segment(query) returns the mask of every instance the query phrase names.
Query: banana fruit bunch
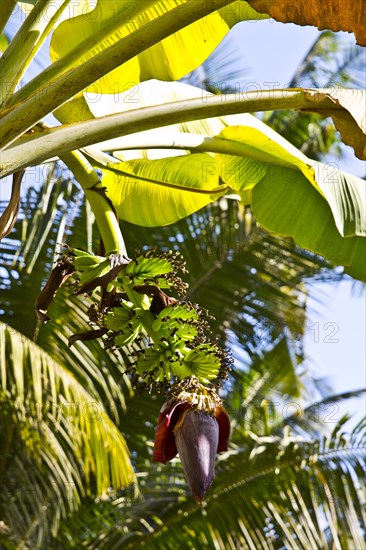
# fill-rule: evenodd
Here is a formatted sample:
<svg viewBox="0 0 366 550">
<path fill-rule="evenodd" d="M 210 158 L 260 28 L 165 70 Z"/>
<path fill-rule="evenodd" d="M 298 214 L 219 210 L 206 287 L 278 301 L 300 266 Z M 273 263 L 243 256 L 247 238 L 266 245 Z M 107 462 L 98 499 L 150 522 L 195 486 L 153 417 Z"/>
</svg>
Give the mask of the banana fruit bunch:
<svg viewBox="0 0 366 550">
<path fill-rule="evenodd" d="M 73 262 L 75 270 L 79 273 L 79 282 L 82 286 L 96 278 L 104 275 L 108 273 L 110 269 L 110 263 L 109 259 L 102 256 L 94 255 L 82 250 L 76 249 L 72 249 Z"/>
<path fill-rule="evenodd" d="M 149 384 L 175 381 L 194 376 L 202 383 L 206 384 L 217 378 L 224 377 L 228 362 L 226 355 L 217 345 L 206 341 L 207 326 L 206 313 L 195 304 L 180 302 L 164 293 L 161 289 L 173 289 L 179 294 L 183 294 L 188 286 L 177 274 L 186 271 L 183 258 L 177 253 L 171 251 L 160 253 L 151 250 L 141 253 L 131 260 L 125 256 L 113 255 L 106 257 L 94 255 L 74 248 L 67 253 L 68 262 L 73 265 L 75 282 L 77 286 L 76 294 L 91 294 L 98 287 L 102 288 L 99 303 L 94 300 L 94 304 L 89 310 L 90 320 L 93 330 L 71 337 L 71 345 L 77 340 L 86 340 L 102 337 L 107 348 L 126 348 L 127 355 L 135 354 L 136 359 L 131 366 L 142 379 Z M 137 340 L 138 352 L 130 345 Z"/>
<path fill-rule="evenodd" d="M 125 292 L 127 286 L 131 287 L 142 285 L 154 285 L 166 289 L 173 288 L 180 294 L 184 294 L 188 286 L 178 275 L 178 271 L 186 272 L 185 263 L 179 253 L 171 251 L 160 253 L 156 253 L 154 249 L 138 254 L 131 260 L 123 256 L 113 255 L 106 257 L 91 254 L 80 249 L 72 249 L 68 256 L 71 260 L 79 277 L 78 281 L 80 285 L 78 294 L 89 292 L 98 286 L 92 283 L 96 281 L 110 291 L 114 288 Z"/>
<path fill-rule="evenodd" d="M 145 311 L 141 308 L 137 308 L 130 302 L 123 300 L 121 303 L 120 307 L 114 308 L 106 313 L 103 318 L 103 324 L 113 338 L 113 346 L 123 347 L 133 342 L 143 331 L 142 317 Z"/>
<path fill-rule="evenodd" d="M 199 314 L 196 309 L 190 304 L 183 303 L 181 304 L 176 303 L 176 304 L 164 308 L 157 316 L 156 320 L 153 322 L 152 327 L 154 331 L 167 341 L 169 340 L 174 343 L 182 341 L 186 342 L 195 340 L 198 335 Z"/>
<path fill-rule="evenodd" d="M 173 348 L 167 344 L 165 348 L 162 346 L 157 346 L 153 348 L 149 348 L 141 354 L 135 367 L 136 371 L 142 378 L 150 383 L 181 380 L 195 375 L 199 381 L 206 384 L 219 377 L 222 366 L 220 354 L 220 350 L 215 346 L 211 344 L 202 344 L 195 348 L 184 347 L 184 342 L 182 347 Z"/>
<path fill-rule="evenodd" d="M 224 353 L 214 344 L 205 342 L 200 330 L 202 322 L 206 327 L 206 322 L 201 320 L 200 310 L 192 304 L 182 303 L 177 303 L 163 309 L 152 324 L 152 328 L 156 336 L 155 345 L 141 353 L 135 367 L 138 374 L 151 382 L 161 382 L 165 380 L 178 379 L 195 376 L 203 383 L 208 383 L 219 376 L 225 363 Z"/>
<path fill-rule="evenodd" d="M 142 254 L 138 255 L 127 265 L 122 275 L 129 278 L 129 282 L 132 286 L 147 285 L 154 285 L 160 288 L 165 289 L 173 288 L 180 294 L 184 294 L 188 286 L 178 275 L 178 272 L 186 273 L 185 263 L 181 255 L 177 252 L 170 251 L 157 254 L 153 248 Z"/>
</svg>

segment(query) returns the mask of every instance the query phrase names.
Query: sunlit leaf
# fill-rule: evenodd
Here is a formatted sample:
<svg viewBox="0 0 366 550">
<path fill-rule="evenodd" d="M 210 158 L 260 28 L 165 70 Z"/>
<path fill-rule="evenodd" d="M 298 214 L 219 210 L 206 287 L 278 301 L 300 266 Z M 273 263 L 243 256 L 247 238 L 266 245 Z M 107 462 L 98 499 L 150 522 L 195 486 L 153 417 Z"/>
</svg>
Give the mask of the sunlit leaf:
<svg viewBox="0 0 366 550">
<path fill-rule="evenodd" d="M 329 90 L 325 89 L 318 92 L 314 90 L 305 90 L 305 95 L 311 97 L 314 101 L 314 105 L 309 110 L 320 113 L 324 116 L 331 116 L 345 143 L 353 147 L 357 156 L 362 160 L 366 159 L 366 114 L 365 110 L 366 98 L 366 90 L 359 90 L 340 88 L 335 88 L 335 90 Z M 329 97 L 334 104 L 334 109 L 329 109 L 317 108 L 316 102 L 321 103 L 325 97 Z"/>
<path fill-rule="evenodd" d="M 0 54 L 1 54 L 5 51 L 8 46 L 9 43 L 7 38 L 4 34 L 0 34 Z"/>
<path fill-rule="evenodd" d="M 93 118 L 93 115 L 82 93 L 80 93 L 73 97 L 73 98 L 62 105 L 53 113 L 59 121 L 65 124 L 71 123 L 76 121 L 87 120 Z"/>
<path fill-rule="evenodd" d="M 347 252 L 335 255 L 332 247 L 327 246 L 313 247 L 318 241 L 313 235 L 307 247 L 303 239 L 309 242 L 305 235 L 309 230 L 305 224 L 294 233 L 291 218 L 281 216 L 282 225 L 279 233 L 293 236 L 297 244 L 323 255 L 331 262 L 345 264 L 350 268 L 349 257 L 355 253 L 354 248 L 359 246 L 354 239 L 342 244 L 341 235 L 346 237 L 365 236 L 366 228 L 364 197 L 365 181 L 340 171 L 331 165 L 325 165 L 312 161 L 272 130 L 262 125 L 261 130 L 251 127 L 227 127 L 217 136 L 231 144 L 234 155 L 218 154 L 210 155 L 198 154 L 170 159 L 134 161 L 112 165 L 113 169 L 125 171 L 126 175 L 114 175 L 105 171 L 105 183 L 110 197 L 116 206 L 121 217 L 138 224 L 150 226 L 171 223 L 209 203 L 216 198 L 215 193 L 207 194 L 209 180 L 214 190 L 218 183 L 218 174 L 227 185 L 216 188 L 218 192 L 239 193 L 246 204 L 251 202 L 251 190 L 262 180 L 274 187 L 292 183 L 295 189 L 299 178 L 303 183 L 313 187 L 319 193 L 313 197 L 323 206 L 325 196 L 334 216 L 329 218 L 329 233 L 333 236 L 337 228 L 340 234 L 334 237 Z M 289 210 L 294 218 L 300 220 L 305 206 L 301 200 L 293 202 Z M 195 176 L 199 181 L 194 185 L 205 194 L 199 202 L 192 197 L 192 180 Z M 152 215 L 151 209 L 145 206 L 146 196 L 155 204 L 159 204 Z M 137 213 L 132 214 L 132 204 L 138 200 L 139 208 Z M 126 174 L 141 176 L 146 180 L 137 181 Z M 258 221 L 271 230 L 270 226 L 258 215 Z M 272 194 L 266 198 L 269 209 L 272 201 Z M 328 225 L 322 224 L 322 232 L 327 231 Z M 258 205 L 253 202 L 255 210 Z M 286 220 L 289 225 L 284 227 Z"/>
<path fill-rule="evenodd" d="M 12 412 L 14 427 L 17 431 L 17 436 L 27 450 L 28 457 L 36 464 L 41 461 L 43 468 L 50 469 L 47 474 L 52 484 L 59 474 L 66 484 L 62 491 L 66 501 L 72 497 L 67 488 L 67 482 L 79 493 L 89 493 L 94 483 L 98 494 L 107 490 L 110 486 L 123 487 L 134 481 L 134 475 L 131 465 L 127 445 L 122 435 L 107 413 L 96 389 L 90 381 L 84 387 L 63 363 L 57 361 L 47 352 L 11 327 L 1 323 L 0 357 L 2 367 L 0 371 L 1 386 L 0 397 L 2 405 L 6 404 Z M 32 425 L 37 425 L 37 430 L 32 429 Z M 28 425 L 28 431 L 24 428 Z"/>
<path fill-rule="evenodd" d="M 200 65 L 218 45 L 227 33 L 230 27 L 240 20 L 247 19 L 261 19 L 268 16 L 259 15 L 245 2 L 238 1 L 221 9 L 186 27 L 135 57 L 96 82 L 90 89 L 90 93 L 120 93 L 149 78 L 158 78 L 162 80 L 177 80 Z M 51 58 L 55 60 L 78 48 L 81 43 L 91 37 L 95 38 L 93 45 L 86 54 L 77 60 L 78 65 L 107 47 L 165 13 L 182 4 L 186 0 L 141 0 L 134 3 L 126 0 L 118 2 L 111 0 L 104 0 L 96 3 L 93 10 L 74 16 L 60 24 L 54 32 L 51 43 Z M 70 11 L 74 5 L 89 8 L 90 3 L 85 0 L 81 2 L 71 1 Z M 65 41 L 64 36 L 70 37 Z"/>
<path fill-rule="evenodd" d="M 359 236 L 366 237 L 366 182 L 359 178 L 350 174 L 341 171 L 336 164 L 331 163 L 327 164 L 319 163 L 315 163 L 313 167 L 315 172 L 316 180 L 326 199 L 332 211 L 337 228 L 340 234 L 345 237 Z"/>
<path fill-rule="evenodd" d="M 243 126 L 231 126 L 223 130 L 217 137 L 230 141 L 233 145 L 233 152 L 237 147 L 237 155 L 215 154 L 215 159 L 219 161 L 220 175 L 224 182 L 230 185 L 231 189 L 240 193 L 251 189 L 273 165 L 297 169 L 304 173 L 310 183 L 317 187 L 313 172 L 309 166 L 309 159 L 281 136 L 263 124 L 259 129 Z M 250 195 L 243 194 L 249 200 Z"/>
<path fill-rule="evenodd" d="M 231 189 L 240 193 L 244 192 L 244 197 L 249 199 L 249 195 L 245 192 L 249 190 L 266 175 L 275 185 L 280 173 L 282 178 L 288 178 L 287 168 L 299 170 L 322 196 L 326 198 L 332 211 L 339 233 L 344 237 L 366 235 L 366 185 L 365 181 L 352 175 L 342 172 L 336 164 L 325 164 L 312 161 L 276 133 L 264 126 L 262 132 L 253 128 L 239 127 L 228 127 L 221 132 L 218 137 L 226 139 L 237 146 L 237 156 L 215 154 L 215 159 L 219 161 L 220 175 L 224 182 L 230 185 Z M 272 169 L 280 166 L 282 170 L 273 172 Z"/>
<path fill-rule="evenodd" d="M 218 169 L 212 170 L 215 160 L 207 154 L 198 154 L 181 157 L 151 161 L 147 160 L 138 160 L 110 165 L 113 171 L 103 170 L 103 184 L 106 188 L 109 199 L 113 202 L 119 216 L 123 219 L 139 225 L 150 226 L 164 225 L 169 224 L 190 214 L 205 206 L 223 194 L 226 188 L 221 189 L 218 185 Z"/>
</svg>

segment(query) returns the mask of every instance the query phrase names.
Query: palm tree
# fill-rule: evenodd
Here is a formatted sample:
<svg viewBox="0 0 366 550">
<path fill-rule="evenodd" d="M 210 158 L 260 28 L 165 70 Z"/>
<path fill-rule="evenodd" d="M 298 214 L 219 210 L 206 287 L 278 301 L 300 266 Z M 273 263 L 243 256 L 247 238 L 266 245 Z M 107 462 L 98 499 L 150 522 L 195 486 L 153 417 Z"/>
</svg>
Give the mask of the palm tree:
<svg viewBox="0 0 366 550">
<path fill-rule="evenodd" d="M 46 326 L 24 313 L 32 311 L 35 298 L 52 265 L 54 254 L 61 242 L 87 249 L 96 249 L 96 239 L 91 212 L 84 206 L 78 185 L 68 177 L 61 163 L 50 163 L 39 188 L 31 187 L 22 199 L 21 214 L 10 239 L 3 241 L 2 288 L 4 300 L 1 346 L 1 448 L 0 475 L 4 496 L 0 504 L 0 543 L 6 548 L 80 548 L 133 548 L 141 544 L 153 548 L 194 547 L 225 548 L 332 548 L 361 548 L 366 525 L 362 521 L 362 493 L 364 442 L 361 422 L 349 434 L 343 433 L 344 418 L 332 431 L 315 415 L 323 403 L 356 395 L 324 396 L 314 404 L 305 390 L 310 385 L 301 367 L 302 351 L 301 342 L 306 314 L 303 280 L 311 277 L 338 278 L 323 259 L 296 247 L 290 239 L 271 236 L 257 225 L 248 209 L 227 198 L 166 228 L 142 228 L 123 222 L 123 232 L 131 254 L 135 248 L 179 249 L 188 264 L 190 289 L 186 299 L 197 301 L 216 317 L 210 325 L 223 346 L 232 346 L 236 365 L 222 391 L 234 424 L 230 450 L 218 459 L 216 481 L 208 495 L 206 508 L 200 509 L 189 496 L 180 463 L 176 461 L 164 467 L 151 464 L 154 427 L 163 396 L 136 392 L 126 371 L 129 359 L 125 352 L 107 353 L 99 342 L 78 342 L 69 349 L 67 335 L 88 328 L 87 304 L 64 288 L 58 295 L 50 311 L 52 321 Z M 303 413 L 284 418 L 280 411 L 295 398 Z M 285 137 L 295 142 L 301 122 L 299 118 Z M 139 481 L 140 496 L 136 496 L 135 478 Z M 324 151 L 328 151 L 333 139 L 325 141 Z"/>
</svg>

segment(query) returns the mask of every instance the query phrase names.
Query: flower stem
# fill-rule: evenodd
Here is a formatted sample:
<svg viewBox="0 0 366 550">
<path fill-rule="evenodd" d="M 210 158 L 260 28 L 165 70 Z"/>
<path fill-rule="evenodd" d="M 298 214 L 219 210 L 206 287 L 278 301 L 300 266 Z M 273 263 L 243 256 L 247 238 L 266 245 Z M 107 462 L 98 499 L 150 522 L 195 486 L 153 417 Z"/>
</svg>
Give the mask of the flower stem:
<svg viewBox="0 0 366 550">
<path fill-rule="evenodd" d="M 64 154 L 60 158 L 66 164 L 82 187 L 93 212 L 105 247 L 105 257 L 113 253 L 121 254 L 127 257 L 127 252 L 121 231 L 116 216 L 110 203 L 105 195 L 99 178 L 95 171 L 88 162 L 82 153 L 78 151 Z M 124 287 L 129 300 L 133 303 L 135 307 L 140 308 L 144 310 L 144 314 L 141 320 L 147 334 L 153 341 L 155 345 L 159 345 L 159 335 L 153 330 L 152 325 L 155 316 L 149 311 L 149 305 L 146 301 L 146 297 L 136 292 L 132 289 L 128 278 L 126 278 Z"/>
<path fill-rule="evenodd" d="M 117 218 L 111 204 L 107 198 L 98 175 L 85 158 L 79 151 L 74 151 L 60 156 L 61 160 L 66 164 L 82 187 L 86 198 L 94 214 L 105 248 L 105 255 L 107 256 L 113 253 L 125 255 L 127 258 L 127 251 Z"/>
</svg>

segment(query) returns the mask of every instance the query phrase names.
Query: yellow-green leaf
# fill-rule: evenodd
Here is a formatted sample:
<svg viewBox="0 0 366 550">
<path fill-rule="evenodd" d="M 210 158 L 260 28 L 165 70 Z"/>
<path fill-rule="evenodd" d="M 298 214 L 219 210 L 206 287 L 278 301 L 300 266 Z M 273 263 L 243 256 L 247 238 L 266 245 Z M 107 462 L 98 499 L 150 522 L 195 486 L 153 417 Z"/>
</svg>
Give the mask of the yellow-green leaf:
<svg viewBox="0 0 366 550">
<path fill-rule="evenodd" d="M 164 80 L 177 80 L 197 67 L 209 56 L 229 31 L 230 26 L 243 19 L 261 19 L 268 16 L 258 14 L 245 2 L 237 1 L 189 25 L 141 53 L 96 82 L 90 89 L 96 93 L 120 93 L 142 81 L 152 78 L 158 78 Z M 55 60 L 75 51 L 75 64 L 81 64 L 112 44 L 187 1 L 185 0 L 137 0 L 133 3 L 129 0 L 105 0 L 97 2 L 94 9 L 90 11 L 90 3 L 86 0 L 71 1 L 69 9 L 70 14 L 74 6 L 78 11 L 68 20 L 64 21 L 56 28 L 51 41 L 51 59 Z M 79 56 L 78 51 L 83 42 L 92 38 L 93 42 L 83 55 Z"/>
<path fill-rule="evenodd" d="M 285 178 L 282 167 L 274 166 L 252 190 L 252 206 L 254 215 L 261 225 L 269 231 L 286 236 L 291 236 L 299 246 L 323 256 L 334 265 L 343 265 L 346 273 L 355 278 L 366 281 L 366 239 L 359 237 L 353 237 L 345 238 L 341 236 L 335 225 L 331 209 L 326 200 L 318 193 L 301 172 L 287 168 Z"/>
<path fill-rule="evenodd" d="M 265 175 L 275 188 L 278 183 L 279 178 L 290 181 L 294 170 L 299 170 L 309 182 L 327 201 L 331 209 L 337 229 L 342 236 L 366 236 L 366 184 L 364 180 L 341 171 L 333 162 L 328 165 L 309 159 L 274 131 L 264 125 L 261 130 L 249 127 L 228 127 L 221 132 L 218 137 L 229 140 L 237 155 L 215 154 L 215 158 L 219 163 L 220 175 L 224 182 L 241 195 L 248 199 L 248 193 Z M 293 183 L 296 185 L 297 177 Z"/>
<path fill-rule="evenodd" d="M 68 101 L 62 105 L 53 113 L 59 121 L 63 124 L 68 124 L 77 121 L 86 120 L 94 118 L 94 117 L 82 93 L 75 95 L 70 101 Z"/>
<path fill-rule="evenodd" d="M 108 196 L 113 203 L 120 218 L 133 223 L 144 226 L 153 226 L 166 225 L 185 217 L 205 206 L 218 198 L 228 190 L 226 186 L 219 187 L 218 166 L 214 158 L 206 154 L 196 154 L 187 156 L 153 160 L 137 160 L 110 165 L 110 170 L 104 170 L 102 183 L 106 187 Z"/>
<path fill-rule="evenodd" d="M 0 54 L 1 54 L 5 51 L 8 46 L 9 43 L 7 38 L 4 34 L 0 34 Z"/>
<path fill-rule="evenodd" d="M 337 228 L 340 234 L 345 237 L 356 236 L 366 237 L 366 182 L 360 178 L 344 172 L 334 163 L 324 164 L 316 161 L 313 166 L 318 184 L 322 191 L 332 211 Z"/>
<path fill-rule="evenodd" d="M 239 192 L 251 189 L 267 172 L 271 165 L 294 168 L 300 170 L 315 187 L 317 187 L 313 171 L 309 166 L 310 160 L 285 139 L 263 123 L 259 129 L 248 126 L 233 126 L 225 128 L 217 137 L 230 141 L 236 150 L 237 155 L 216 154 L 215 158 L 219 162 L 221 178 L 235 191 Z"/>
</svg>

